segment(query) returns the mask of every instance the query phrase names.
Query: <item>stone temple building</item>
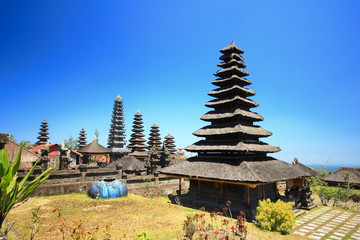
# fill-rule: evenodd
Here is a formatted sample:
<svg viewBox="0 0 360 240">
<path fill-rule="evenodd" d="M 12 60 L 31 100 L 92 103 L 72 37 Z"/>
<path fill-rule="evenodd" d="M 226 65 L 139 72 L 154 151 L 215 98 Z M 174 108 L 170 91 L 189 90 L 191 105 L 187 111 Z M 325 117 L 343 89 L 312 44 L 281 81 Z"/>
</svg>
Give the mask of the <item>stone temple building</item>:
<svg viewBox="0 0 360 240">
<path fill-rule="evenodd" d="M 223 54 L 219 57 L 221 61 L 218 65 L 221 69 L 214 74 L 217 78 L 211 83 L 217 87 L 207 94 L 215 98 L 204 105 L 212 109 L 200 118 L 208 124 L 192 134 L 204 138 L 185 149 L 198 155 L 178 164 L 161 169 L 160 172 L 171 177 L 190 180 L 189 192 L 179 196 L 183 205 L 196 207 L 221 208 L 227 200 L 232 201 L 232 207 L 246 212 L 249 219 L 253 218 L 259 200 L 266 198 L 274 199 L 278 198 L 277 185 L 278 181 L 302 179 L 310 175 L 283 161 L 267 156 L 268 153 L 274 153 L 281 151 L 279 147 L 270 145 L 260 140 L 273 134 L 258 125 L 265 118 L 252 110 L 260 105 L 249 98 L 255 95 L 255 91 L 247 87 L 253 83 L 246 77 L 250 74 L 245 70 L 246 66 L 243 51 L 232 43 L 219 51 Z"/>
</svg>

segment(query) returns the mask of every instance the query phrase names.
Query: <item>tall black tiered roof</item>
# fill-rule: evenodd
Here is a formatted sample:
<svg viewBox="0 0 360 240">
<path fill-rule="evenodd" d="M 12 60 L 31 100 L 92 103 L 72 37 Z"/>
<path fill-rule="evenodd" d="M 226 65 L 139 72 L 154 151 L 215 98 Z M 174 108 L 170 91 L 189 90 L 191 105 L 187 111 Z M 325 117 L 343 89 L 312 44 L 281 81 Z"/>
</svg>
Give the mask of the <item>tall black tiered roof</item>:
<svg viewBox="0 0 360 240">
<path fill-rule="evenodd" d="M 39 136 L 36 138 L 40 139 L 36 142 L 36 145 L 46 144 L 48 141 L 49 137 L 46 135 L 50 134 L 46 131 L 48 131 L 48 124 L 46 120 L 45 120 L 41 123 L 40 128 Z"/>
<path fill-rule="evenodd" d="M 133 127 L 131 137 L 129 141 L 130 143 L 127 147 L 131 149 L 131 151 L 130 155 L 139 158 L 145 158 L 148 154 L 146 150 L 147 146 L 144 144 L 146 141 L 144 138 L 145 135 L 142 132 L 144 131 L 143 127 L 142 115 L 139 110 L 134 115 Z"/>
<path fill-rule="evenodd" d="M 78 148 L 85 147 L 83 146 L 87 145 L 86 136 L 86 132 L 83 128 L 80 132 L 79 137 L 78 144 Z"/>
<path fill-rule="evenodd" d="M 123 104 L 122 99 L 119 94 L 114 101 L 113 113 L 109 132 L 108 139 L 108 148 L 113 152 L 123 152 L 125 148 L 124 147 L 126 142 L 125 141 L 125 129 L 123 111 Z"/>
<path fill-rule="evenodd" d="M 268 137 L 273 134 L 254 123 L 265 120 L 262 116 L 252 110 L 250 110 L 260 105 L 249 98 L 255 95 L 255 91 L 246 87 L 253 83 L 246 78 L 249 74 L 244 68 L 246 67 L 245 60 L 242 55 L 244 51 L 236 46 L 232 43 L 219 51 L 223 54 L 219 59 L 223 61 L 217 65 L 222 69 L 213 74 L 218 78 L 211 83 L 218 87 L 207 94 L 215 98 L 204 105 L 212 109 L 200 118 L 209 124 L 193 133 L 193 135 L 205 138 L 185 148 L 188 151 L 197 153 L 197 156 L 190 158 L 186 161 L 160 170 L 164 174 L 181 177 L 188 177 L 195 176 L 198 178 L 243 182 L 267 182 L 290 179 L 305 176 L 303 172 L 287 163 L 268 156 L 267 153 L 274 153 L 280 151 L 279 147 L 273 146 L 261 141 L 260 138 Z"/>
<path fill-rule="evenodd" d="M 175 147 L 176 147 L 175 143 L 174 138 L 169 132 L 168 134 L 165 138 L 164 144 L 166 148 L 167 148 L 170 153 L 170 154 L 174 154 L 176 151 Z"/>
<path fill-rule="evenodd" d="M 260 153 L 261 157 L 265 153 L 279 152 L 281 148 L 272 146 L 260 141 L 259 138 L 267 137 L 272 135 L 272 133 L 253 123 L 262 121 L 263 117 L 249 109 L 259 106 L 259 104 L 248 98 L 255 95 L 255 91 L 245 87 L 252 82 L 245 78 L 250 74 L 244 70 L 245 66 L 244 59 L 241 55 L 244 51 L 232 43 L 219 51 L 223 54 L 219 59 L 224 61 L 217 65 L 222 68 L 213 75 L 219 77 L 213 83 L 217 88 L 207 94 L 216 98 L 206 103 L 206 106 L 214 109 L 205 114 L 201 119 L 210 123 L 210 124 L 194 132 L 194 136 L 205 137 L 205 140 L 201 140 L 186 148 L 186 150 L 193 152 L 228 152 L 237 153 L 241 155 L 252 155 Z"/>
<path fill-rule="evenodd" d="M 159 127 L 155 122 L 151 127 L 150 131 L 150 135 L 148 143 L 149 147 L 149 149 L 153 146 L 154 146 L 158 149 L 160 149 L 161 145 L 162 144 L 160 135 L 159 131 Z"/>
</svg>

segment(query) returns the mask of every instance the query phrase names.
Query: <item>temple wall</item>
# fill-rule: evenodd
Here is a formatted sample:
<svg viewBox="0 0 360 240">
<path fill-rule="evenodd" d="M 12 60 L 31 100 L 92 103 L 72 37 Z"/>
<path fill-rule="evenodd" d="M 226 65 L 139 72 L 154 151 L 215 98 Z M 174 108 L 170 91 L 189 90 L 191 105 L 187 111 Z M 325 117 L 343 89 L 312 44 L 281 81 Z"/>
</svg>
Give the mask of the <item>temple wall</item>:
<svg viewBox="0 0 360 240">
<path fill-rule="evenodd" d="M 126 182 L 130 194 L 131 193 L 141 195 L 145 195 L 150 192 L 160 193 L 162 195 L 174 194 L 179 189 L 179 179 L 170 178 L 163 175 L 153 176 L 155 175 L 143 175 L 139 176 L 123 174 L 122 172 L 114 169 L 109 169 L 103 168 L 101 169 L 89 169 L 85 172 L 81 172 L 78 170 L 68 170 L 54 171 L 47 180 L 40 185 L 32 194 L 32 196 L 44 196 L 59 195 L 73 193 L 87 193 L 88 190 L 93 182 L 101 180 L 105 177 L 112 177 Z M 189 185 L 188 181 L 181 181 L 183 190 L 186 191 Z M 19 181 L 27 174 L 19 171 Z M 34 174 L 29 179 L 31 182 L 38 174 Z"/>
</svg>

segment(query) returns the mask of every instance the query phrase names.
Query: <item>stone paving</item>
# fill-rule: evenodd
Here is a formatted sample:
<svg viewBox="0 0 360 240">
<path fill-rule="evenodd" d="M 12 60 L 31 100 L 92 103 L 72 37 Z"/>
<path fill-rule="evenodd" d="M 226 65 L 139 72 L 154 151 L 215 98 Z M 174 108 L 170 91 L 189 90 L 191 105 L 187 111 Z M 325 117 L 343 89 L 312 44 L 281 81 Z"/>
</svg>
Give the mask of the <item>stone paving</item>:
<svg viewBox="0 0 360 240">
<path fill-rule="evenodd" d="M 315 209 L 298 218 L 296 221 L 297 226 L 294 230 L 293 234 L 307 237 L 311 239 L 317 239 L 326 240 L 324 239 L 335 240 L 345 239 L 354 240 L 360 240 L 360 213 L 343 210 L 334 209 L 330 207 L 321 206 Z"/>
</svg>

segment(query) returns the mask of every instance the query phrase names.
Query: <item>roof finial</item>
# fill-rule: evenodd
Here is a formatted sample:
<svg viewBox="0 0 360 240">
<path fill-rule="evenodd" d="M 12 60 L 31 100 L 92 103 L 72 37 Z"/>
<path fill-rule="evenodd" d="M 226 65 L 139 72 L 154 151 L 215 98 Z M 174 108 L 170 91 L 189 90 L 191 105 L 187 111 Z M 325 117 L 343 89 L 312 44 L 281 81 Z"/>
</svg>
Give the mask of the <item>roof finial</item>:
<svg viewBox="0 0 360 240">
<path fill-rule="evenodd" d="M 122 99 L 120 95 L 118 93 L 118 97 L 117 95 L 116 100 L 120 101 Z"/>
<path fill-rule="evenodd" d="M 230 44 L 230 46 L 234 46 L 234 41 L 231 41 Z"/>
</svg>

